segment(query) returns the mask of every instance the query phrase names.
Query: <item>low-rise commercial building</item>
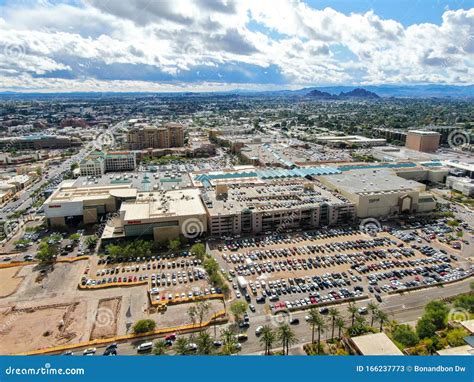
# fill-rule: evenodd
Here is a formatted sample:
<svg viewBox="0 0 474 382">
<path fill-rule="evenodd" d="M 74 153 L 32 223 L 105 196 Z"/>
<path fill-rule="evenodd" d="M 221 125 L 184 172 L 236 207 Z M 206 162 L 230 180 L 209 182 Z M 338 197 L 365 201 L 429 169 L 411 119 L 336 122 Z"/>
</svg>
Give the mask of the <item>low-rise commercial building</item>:
<svg viewBox="0 0 474 382">
<path fill-rule="evenodd" d="M 10 149 L 25 150 L 60 149 L 63 149 L 81 145 L 81 141 L 77 138 L 63 136 L 47 135 L 31 135 L 27 136 L 17 137 L 0 138 L 0 150 L 6 151 Z"/>
<path fill-rule="evenodd" d="M 403 214 L 411 214 L 419 212 L 427 212 L 431 211 L 436 207 L 436 203 L 432 195 L 425 192 L 426 186 L 413 180 L 408 180 L 396 175 L 393 170 L 381 168 L 377 169 L 367 168 L 369 169 L 356 169 L 337 174 L 320 177 L 321 182 L 341 194 L 356 205 L 357 211 L 357 216 L 360 218 L 375 217 L 386 218 L 399 216 Z"/>
<path fill-rule="evenodd" d="M 195 238 L 207 232 L 207 225 L 206 212 L 200 197 L 199 189 L 188 189 L 154 192 L 139 192 L 135 200 L 131 200 L 123 203 L 118 211 L 119 217 L 105 228 L 102 240 L 108 240 L 123 237 L 146 237 L 152 236 L 156 242 L 165 241 L 182 236 L 189 238 Z"/>
<path fill-rule="evenodd" d="M 404 355 L 398 348 L 390 339 L 385 333 L 381 332 L 354 337 L 349 338 L 346 342 L 348 346 L 352 353 L 359 355 Z"/>
<path fill-rule="evenodd" d="M 448 176 L 446 181 L 446 185 L 451 189 L 461 192 L 463 195 L 468 196 L 474 196 L 474 179 L 471 179 L 466 177 L 462 177 Z"/>
</svg>

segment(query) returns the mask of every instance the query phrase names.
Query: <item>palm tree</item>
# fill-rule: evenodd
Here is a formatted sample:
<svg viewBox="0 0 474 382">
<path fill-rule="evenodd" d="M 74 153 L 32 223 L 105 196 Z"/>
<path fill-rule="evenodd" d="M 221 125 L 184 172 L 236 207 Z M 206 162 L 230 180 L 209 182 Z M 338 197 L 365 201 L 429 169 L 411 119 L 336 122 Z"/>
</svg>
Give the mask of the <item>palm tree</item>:
<svg viewBox="0 0 474 382">
<path fill-rule="evenodd" d="M 262 327 L 262 329 L 261 334 L 259 340 L 260 344 L 265 348 L 264 353 L 265 355 L 269 355 L 271 351 L 272 346 L 276 339 L 276 337 L 275 333 L 270 326 L 266 325 Z"/>
<path fill-rule="evenodd" d="M 230 355 L 236 353 L 237 351 L 237 344 L 238 342 L 235 333 L 229 328 L 228 328 L 221 331 L 221 339 L 223 343 L 222 352 L 222 353 L 226 355 Z"/>
<path fill-rule="evenodd" d="M 316 322 L 316 325 L 318 333 L 317 354 L 318 353 L 319 355 L 320 351 L 320 348 L 321 332 L 325 330 L 326 328 L 326 322 L 325 322 L 323 317 L 319 315 L 319 316 Z"/>
<path fill-rule="evenodd" d="M 314 344 L 314 341 L 316 324 L 318 321 L 320 317 L 320 315 L 318 311 L 314 308 L 313 308 L 308 311 L 307 323 L 310 325 L 312 333 L 312 338 L 311 343 Z"/>
<path fill-rule="evenodd" d="M 341 332 L 344 327 L 345 327 L 345 323 L 343 318 L 341 317 L 337 317 L 335 323 L 335 324 L 338 328 L 338 338 L 341 339 Z"/>
<path fill-rule="evenodd" d="M 173 348 L 177 355 L 184 355 L 188 354 L 189 350 L 189 340 L 185 337 L 179 337 L 175 342 L 173 346 Z"/>
<path fill-rule="evenodd" d="M 289 325 L 285 323 L 282 323 L 277 329 L 277 337 L 281 342 L 283 350 L 283 355 L 288 355 L 289 351 L 289 347 L 294 344 L 297 343 L 297 338 L 295 334 Z"/>
<path fill-rule="evenodd" d="M 354 326 L 354 323 L 355 317 L 358 311 L 358 309 L 355 304 L 354 302 L 350 302 L 348 306 L 348 311 L 351 315 L 351 326 Z"/>
<path fill-rule="evenodd" d="M 329 316 L 331 317 L 332 321 L 332 331 L 331 338 L 333 341 L 334 337 L 335 323 L 336 319 L 340 316 L 340 312 L 335 308 L 334 307 L 329 309 Z"/>
<path fill-rule="evenodd" d="M 378 308 L 378 304 L 375 303 L 371 301 L 367 306 L 368 309 L 371 313 L 371 323 L 370 325 L 372 328 L 375 317 L 375 313 L 377 312 Z"/>
<path fill-rule="evenodd" d="M 201 331 L 196 338 L 197 350 L 198 354 L 203 355 L 208 355 L 212 354 L 214 348 L 213 345 L 213 341 L 211 335 L 206 331 Z"/>
<path fill-rule="evenodd" d="M 168 349 L 166 342 L 163 340 L 159 340 L 154 343 L 153 355 L 164 355 L 167 353 Z"/>
<path fill-rule="evenodd" d="M 379 321 L 380 325 L 380 332 L 382 332 L 383 326 L 384 324 L 388 322 L 388 314 L 381 310 L 377 310 L 376 315 L 376 319 Z"/>
</svg>

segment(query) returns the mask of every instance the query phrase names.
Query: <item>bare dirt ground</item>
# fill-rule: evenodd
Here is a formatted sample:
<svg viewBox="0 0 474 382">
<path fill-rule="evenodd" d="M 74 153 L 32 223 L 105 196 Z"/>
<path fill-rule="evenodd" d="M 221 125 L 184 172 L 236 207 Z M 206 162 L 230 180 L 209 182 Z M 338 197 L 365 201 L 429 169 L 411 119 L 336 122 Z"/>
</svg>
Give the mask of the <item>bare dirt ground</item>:
<svg viewBox="0 0 474 382">
<path fill-rule="evenodd" d="M 189 307 L 195 303 L 188 303 L 186 304 L 181 304 L 168 306 L 166 313 L 155 313 L 143 318 L 151 318 L 157 322 L 157 328 L 171 327 L 184 325 L 192 323 L 191 319 L 187 312 L 188 312 Z M 210 308 L 203 321 L 207 321 L 216 313 L 224 309 L 224 303 L 220 300 L 207 300 Z M 199 318 L 196 322 L 199 323 Z"/>
<path fill-rule="evenodd" d="M 121 304 L 121 296 L 116 298 L 111 298 L 100 300 L 98 306 L 92 329 L 90 338 L 91 340 L 105 338 L 113 337 L 117 335 L 117 325 L 118 317 L 120 312 Z"/>
<path fill-rule="evenodd" d="M 24 277 L 18 275 L 22 268 L 20 267 L 14 267 L 12 268 L 0 269 L 0 298 L 6 297 L 12 295 L 17 289 L 23 281 Z"/>
<path fill-rule="evenodd" d="M 0 318 L 0 354 L 14 354 L 27 351 L 80 342 L 84 340 L 85 309 L 85 305 L 81 303 L 65 303 L 67 304 L 45 305 L 26 307 L 20 305 L 7 309 L 3 309 Z"/>
</svg>

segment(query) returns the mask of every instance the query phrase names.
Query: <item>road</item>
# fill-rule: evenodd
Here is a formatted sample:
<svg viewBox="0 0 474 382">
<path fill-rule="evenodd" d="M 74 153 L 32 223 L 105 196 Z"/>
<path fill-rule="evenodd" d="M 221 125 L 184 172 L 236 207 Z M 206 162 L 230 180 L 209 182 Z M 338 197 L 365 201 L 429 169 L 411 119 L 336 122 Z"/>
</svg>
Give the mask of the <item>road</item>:
<svg viewBox="0 0 474 382">
<path fill-rule="evenodd" d="M 427 302 L 427 289 L 423 289 L 417 291 L 409 292 L 402 295 L 398 294 L 386 296 L 380 306 L 389 316 L 389 320 L 395 320 L 399 322 L 411 322 L 415 321 L 421 317 L 423 309 Z M 248 331 L 248 340 L 242 344 L 242 352 L 239 354 L 249 354 L 260 353 L 262 349 L 258 338 L 255 334 L 255 330 L 258 326 L 263 325 L 278 326 L 279 320 L 274 316 L 250 313 L 250 321 L 251 325 Z M 443 287 L 435 287 L 429 288 L 429 300 L 452 296 L 469 291 L 469 286 L 472 278 L 447 285 Z M 311 331 L 309 327 L 305 322 L 304 317 L 308 312 L 304 311 L 291 313 L 291 318 L 299 318 L 300 324 L 292 327 L 298 339 L 298 347 L 311 341 Z M 136 346 L 141 343 L 153 340 L 159 337 L 148 337 L 119 344 L 119 355 L 137 355 Z M 351 320 L 347 312 L 347 304 L 340 304 L 338 308 L 347 323 Z M 357 307 L 367 306 L 369 300 L 368 299 L 356 302 Z M 97 355 L 102 355 L 106 346 L 97 347 Z M 329 327 L 322 337 L 323 338 L 331 337 L 331 331 Z M 222 329 L 230 324 L 217 327 L 217 336 Z M 83 349 L 78 349 L 73 352 L 77 355 L 81 355 Z M 208 332 L 214 336 L 214 330 L 212 326 Z M 365 316 L 370 323 L 370 313 Z M 186 336 L 190 337 L 192 335 L 188 334 Z M 277 343 L 274 347 L 278 348 Z"/>
<path fill-rule="evenodd" d="M 33 200 L 31 196 L 32 193 L 46 185 L 46 183 L 57 178 L 62 179 L 65 173 L 70 170 L 71 163 L 79 162 L 92 151 L 97 150 L 97 148 L 90 144 L 87 144 L 80 149 L 78 153 L 67 159 L 55 167 L 50 167 L 48 173 L 48 179 L 44 176 L 37 182 L 32 185 L 18 196 L 18 200 L 11 200 L 3 206 L 0 212 L 0 221 L 4 221 L 8 220 L 8 216 L 19 210 L 28 209 L 32 206 Z M 127 121 L 121 121 L 108 129 L 107 132 L 114 134 L 113 133 L 124 125 Z M 6 212 L 7 209 L 11 209 L 10 211 Z"/>
</svg>

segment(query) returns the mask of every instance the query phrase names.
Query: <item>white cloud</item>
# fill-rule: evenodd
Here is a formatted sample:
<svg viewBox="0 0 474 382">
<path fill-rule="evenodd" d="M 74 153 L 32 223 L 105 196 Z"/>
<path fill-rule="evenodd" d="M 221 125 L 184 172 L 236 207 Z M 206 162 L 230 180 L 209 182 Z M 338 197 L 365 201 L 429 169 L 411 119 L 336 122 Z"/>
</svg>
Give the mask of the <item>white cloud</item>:
<svg viewBox="0 0 474 382">
<path fill-rule="evenodd" d="M 142 88 L 162 86 L 165 81 L 152 78 L 167 78 L 167 82 L 184 78 L 191 89 L 199 79 L 191 74 L 208 67 L 207 75 L 215 69 L 216 80 L 231 82 L 237 73 L 252 82 L 264 82 L 261 72 L 267 72 L 270 67 L 280 74 L 280 83 L 297 86 L 302 85 L 351 83 L 472 83 L 474 67 L 474 10 L 445 10 L 441 25 L 424 23 L 404 27 L 399 21 L 383 19 L 372 11 L 361 14 L 354 13 L 347 15 L 330 8 L 317 10 L 301 1 L 258 1 L 244 0 L 234 1 L 187 0 L 170 1 L 134 0 L 125 1 L 85 0 L 81 5 L 38 2 L 34 4 L 8 3 L 0 9 L 0 67 L 2 89 L 37 87 L 53 88 L 68 81 L 77 82 L 80 86 L 105 87 L 116 81 L 97 80 L 109 69 L 128 71 L 126 75 L 133 78 L 133 67 L 139 75 L 144 70 L 149 71 L 151 80 L 162 84 L 148 84 L 144 81 L 131 81 L 129 85 Z M 229 66 L 227 79 L 221 68 Z M 341 46 L 346 53 L 336 53 Z M 53 78 L 37 78 L 46 75 Z"/>
</svg>

